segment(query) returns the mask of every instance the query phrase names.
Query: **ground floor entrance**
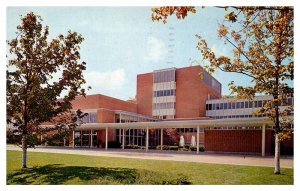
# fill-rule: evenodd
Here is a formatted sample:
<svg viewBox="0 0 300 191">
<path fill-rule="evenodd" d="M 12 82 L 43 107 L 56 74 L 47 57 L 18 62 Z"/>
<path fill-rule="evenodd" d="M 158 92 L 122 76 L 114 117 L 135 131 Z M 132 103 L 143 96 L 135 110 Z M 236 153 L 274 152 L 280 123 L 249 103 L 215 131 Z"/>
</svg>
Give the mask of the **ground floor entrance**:
<svg viewBox="0 0 300 191">
<path fill-rule="evenodd" d="M 80 131 L 75 131 L 74 134 L 74 146 L 77 147 L 97 147 L 98 143 L 97 134 L 97 132 L 93 130 L 84 130 Z"/>
</svg>

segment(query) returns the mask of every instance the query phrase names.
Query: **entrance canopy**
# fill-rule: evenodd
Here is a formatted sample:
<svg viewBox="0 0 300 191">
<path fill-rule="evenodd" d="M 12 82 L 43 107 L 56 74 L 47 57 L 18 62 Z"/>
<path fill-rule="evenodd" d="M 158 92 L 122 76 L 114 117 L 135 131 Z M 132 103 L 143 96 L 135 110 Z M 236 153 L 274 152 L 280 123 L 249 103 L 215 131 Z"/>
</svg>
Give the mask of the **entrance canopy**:
<svg viewBox="0 0 300 191">
<path fill-rule="evenodd" d="M 197 128 L 196 140 L 197 148 L 197 153 L 199 153 L 199 136 L 200 128 L 211 128 L 234 127 L 262 127 L 262 156 L 266 155 L 265 154 L 265 130 L 267 126 L 273 126 L 274 124 L 269 118 L 265 117 L 264 118 L 260 117 L 261 118 L 235 118 L 203 120 L 193 120 L 171 121 L 145 122 L 120 123 L 89 123 L 83 124 L 77 127 L 76 130 L 88 130 L 92 132 L 94 130 L 100 130 L 105 129 L 105 149 L 109 148 L 108 147 L 108 129 L 122 129 L 123 131 L 122 145 L 122 149 L 124 149 L 125 143 L 125 129 L 146 129 L 146 141 L 145 143 L 146 147 L 146 151 L 148 151 L 149 133 L 149 129 L 161 129 L 161 149 L 162 151 L 163 135 L 163 129 L 168 128 Z M 42 125 L 39 127 L 49 127 L 54 125 Z M 73 141 L 75 134 L 73 130 Z M 73 146 L 74 148 L 74 141 Z"/>
<path fill-rule="evenodd" d="M 166 128 L 193 128 L 197 127 L 202 128 L 227 127 L 262 127 L 263 125 L 272 126 L 275 124 L 268 118 L 240 118 L 236 119 L 230 118 L 232 119 L 224 119 L 202 120 L 197 120 L 175 121 L 171 121 L 149 122 L 145 122 L 123 123 L 89 123 L 83 124 L 76 128 L 78 130 L 97 130 L 109 128 L 109 129 L 113 129 L 128 128 L 132 129 L 159 128 L 157 129 Z"/>
</svg>

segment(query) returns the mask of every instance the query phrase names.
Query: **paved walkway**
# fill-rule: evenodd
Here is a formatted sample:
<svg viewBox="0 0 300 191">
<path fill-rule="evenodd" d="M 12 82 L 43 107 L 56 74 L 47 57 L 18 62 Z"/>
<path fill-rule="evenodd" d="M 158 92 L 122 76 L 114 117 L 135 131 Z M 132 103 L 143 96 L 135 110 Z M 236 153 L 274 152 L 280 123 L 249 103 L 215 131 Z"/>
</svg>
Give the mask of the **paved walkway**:
<svg viewBox="0 0 300 191">
<path fill-rule="evenodd" d="M 146 152 L 142 150 L 132 150 L 110 149 L 106 150 L 102 149 L 78 148 L 57 147 L 38 147 L 34 149 L 29 147 L 28 151 L 33 152 L 61 153 L 68 154 L 73 154 L 95 156 L 117 157 L 143 159 L 160 160 L 182 161 L 191 162 L 211 163 L 220 164 L 231 164 L 236 165 L 259 166 L 267 166 L 274 167 L 274 160 L 273 156 L 262 157 L 255 155 L 224 154 L 219 154 L 204 152 L 206 153 L 201 152 L 197 155 L 195 152 L 173 151 L 168 151 L 150 150 Z M 281 161 L 281 167 L 288 168 L 293 168 L 293 157 L 282 157 Z M 21 148 L 13 145 L 7 145 L 7 150 L 21 150 Z"/>
</svg>

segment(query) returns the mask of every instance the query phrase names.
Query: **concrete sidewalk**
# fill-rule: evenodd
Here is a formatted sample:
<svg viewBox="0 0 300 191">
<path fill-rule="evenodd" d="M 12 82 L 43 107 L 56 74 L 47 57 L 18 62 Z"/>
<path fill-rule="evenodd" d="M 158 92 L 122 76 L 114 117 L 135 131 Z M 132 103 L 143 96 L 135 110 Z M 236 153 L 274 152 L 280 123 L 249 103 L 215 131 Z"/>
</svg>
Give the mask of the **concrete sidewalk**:
<svg viewBox="0 0 300 191">
<path fill-rule="evenodd" d="M 30 152 L 43 152 L 52 153 L 75 154 L 79 155 L 100 156 L 112 157 L 131 158 L 141 159 L 162 160 L 178 161 L 207 163 L 222 164 L 242 165 L 251 166 L 263 166 L 274 167 L 274 160 L 273 156 L 269 156 L 263 157 L 255 155 L 224 154 L 216 154 L 204 152 L 205 153 L 200 152 L 198 155 L 194 152 L 167 151 L 157 151 L 155 150 L 146 152 L 143 150 L 132 150 L 110 149 L 106 150 L 102 149 L 80 148 L 56 147 L 38 147 L 34 149 L 32 148 L 27 149 Z M 282 157 L 280 163 L 281 161 L 281 167 L 286 168 L 293 168 L 293 157 Z M 16 150 L 21 151 L 21 148 L 13 145 L 7 145 L 7 150 Z"/>
</svg>

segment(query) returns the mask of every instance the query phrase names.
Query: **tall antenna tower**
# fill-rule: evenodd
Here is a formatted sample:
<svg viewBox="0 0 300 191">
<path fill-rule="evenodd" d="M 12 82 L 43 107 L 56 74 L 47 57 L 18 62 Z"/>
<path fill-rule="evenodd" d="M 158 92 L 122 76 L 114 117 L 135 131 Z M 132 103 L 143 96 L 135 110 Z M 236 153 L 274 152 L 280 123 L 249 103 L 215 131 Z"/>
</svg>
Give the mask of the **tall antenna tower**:
<svg viewBox="0 0 300 191">
<path fill-rule="evenodd" d="M 175 46 L 174 41 L 175 43 L 174 34 L 174 28 L 175 27 L 171 26 L 167 29 L 169 30 L 168 35 L 168 41 L 167 48 L 168 52 L 167 57 L 167 65 L 174 66 L 174 52 Z"/>
</svg>

